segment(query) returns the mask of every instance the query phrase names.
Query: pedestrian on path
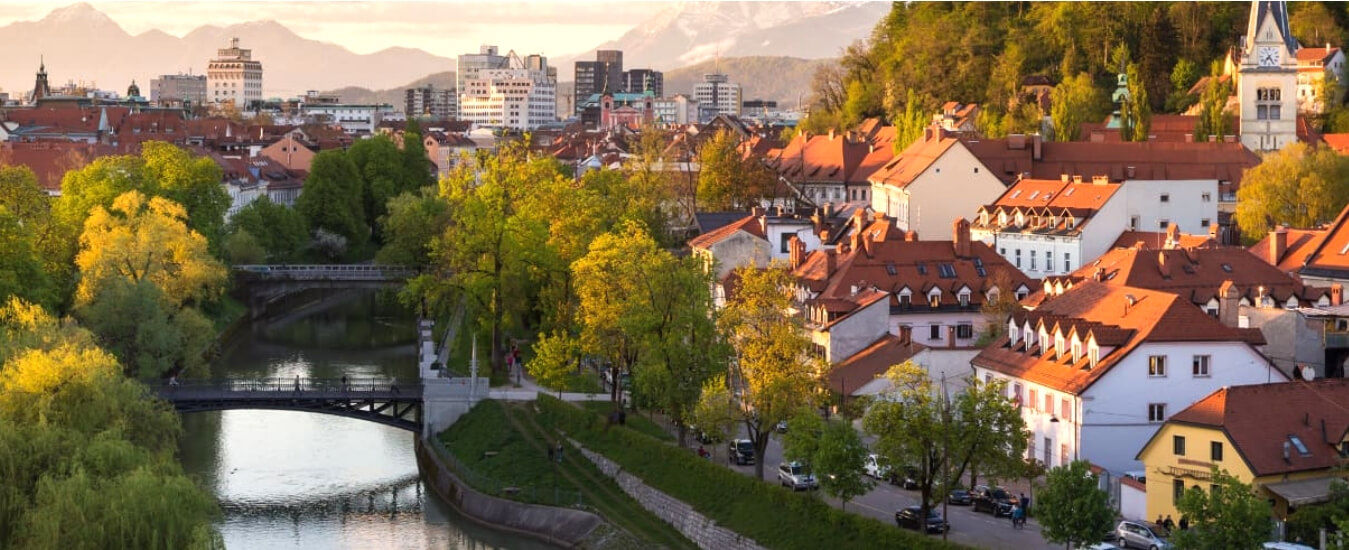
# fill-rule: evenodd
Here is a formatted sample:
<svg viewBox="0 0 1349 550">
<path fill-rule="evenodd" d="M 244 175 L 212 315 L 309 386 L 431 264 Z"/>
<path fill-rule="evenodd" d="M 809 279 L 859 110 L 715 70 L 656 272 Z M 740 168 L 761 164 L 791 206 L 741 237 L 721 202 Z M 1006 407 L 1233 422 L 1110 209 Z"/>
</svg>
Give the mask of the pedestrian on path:
<svg viewBox="0 0 1349 550">
<path fill-rule="evenodd" d="M 294 383 L 294 392 L 299 393 L 301 389 L 300 375 L 296 375 Z"/>
</svg>

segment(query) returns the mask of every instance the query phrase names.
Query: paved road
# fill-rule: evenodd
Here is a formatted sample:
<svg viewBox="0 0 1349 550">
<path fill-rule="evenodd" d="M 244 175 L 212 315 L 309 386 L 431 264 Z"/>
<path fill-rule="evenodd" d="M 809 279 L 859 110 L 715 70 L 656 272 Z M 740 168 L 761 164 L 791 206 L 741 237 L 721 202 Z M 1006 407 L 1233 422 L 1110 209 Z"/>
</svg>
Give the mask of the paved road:
<svg viewBox="0 0 1349 550">
<path fill-rule="evenodd" d="M 1062 546 L 1049 544 L 1041 537 L 1039 524 L 1031 519 L 1023 530 L 1012 529 L 1008 518 L 995 518 L 990 514 L 976 513 L 968 506 L 949 506 L 948 521 L 951 525 L 949 540 L 974 547 L 1002 550 L 1056 550 Z M 882 483 L 877 485 L 871 492 L 855 499 L 846 505 L 848 511 L 872 517 L 888 524 L 893 524 L 895 511 L 904 506 L 917 505 L 920 497 L 918 491 L 908 490 Z M 764 471 L 764 479 L 777 483 L 776 469 L 782 458 L 782 448 L 776 434 L 769 444 Z M 753 476 L 754 466 L 739 466 L 726 463 L 726 443 L 715 445 L 713 460 L 743 474 Z M 838 500 L 819 495 L 835 507 L 841 506 Z"/>
</svg>

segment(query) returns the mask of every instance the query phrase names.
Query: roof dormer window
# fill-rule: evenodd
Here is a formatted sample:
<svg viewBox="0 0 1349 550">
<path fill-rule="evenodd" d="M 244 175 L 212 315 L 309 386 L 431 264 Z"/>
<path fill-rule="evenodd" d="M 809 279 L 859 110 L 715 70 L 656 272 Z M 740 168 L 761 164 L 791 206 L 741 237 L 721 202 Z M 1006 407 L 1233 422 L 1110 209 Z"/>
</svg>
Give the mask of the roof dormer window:
<svg viewBox="0 0 1349 550">
<path fill-rule="evenodd" d="M 958 295 L 958 299 L 961 307 L 968 307 L 970 303 L 971 293 L 968 289 L 962 289 Z"/>
<path fill-rule="evenodd" d="M 1060 359 L 1064 356 L 1065 340 L 1061 330 L 1055 330 L 1054 341 L 1055 359 Z"/>
<path fill-rule="evenodd" d="M 1100 349 L 1093 338 L 1089 342 L 1088 349 L 1089 369 L 1094 369 L 1098 364 L 1100 357 Z"/>
<path fill-rule="evenodd" d="M 1075 334 L 1071 343 L 1071 351 L 1073 363 L 1077 363 L 1081 358 L 1082 354 L 1082 342 Z"/>
<path fill-rule="evenodd" d="M 928 300 L 930 308 L 937 308 L 940 306 L 941 298 L 941 293 L 940 289 L 934 288 L 928 295 Z"/>
<path fill-rule="evenodd" d="M 1020 339 L 1020 329 L 1016 324 L 1014 319 L 1009 320 L 1008 334 L 1009 336 L 1009 346 L 1015 346 Z"/>
</svg>

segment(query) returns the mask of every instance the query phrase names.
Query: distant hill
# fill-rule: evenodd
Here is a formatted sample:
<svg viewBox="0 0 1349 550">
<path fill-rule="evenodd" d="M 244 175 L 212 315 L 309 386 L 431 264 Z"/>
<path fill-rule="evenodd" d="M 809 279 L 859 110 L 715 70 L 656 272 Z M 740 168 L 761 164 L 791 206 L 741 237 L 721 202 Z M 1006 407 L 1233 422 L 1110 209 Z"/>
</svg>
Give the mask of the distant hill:
<svg viewBox="0 0 1349 550">
<path fill-rule="evenodd" d="M 806 59 L 778 56 L 724 57 L 719 61 L 706 61 L 664 73 L 664 89 L 667 97 L 678 93 L 691 94 L 694 84 L 701 81 L 704 74 L 715 72 L 718 67 L 733 82 L 742 85 L 744 99 L 764 99 L 777 101 L 782 108 L 795 107 L 799 98 L 802 103 L 808 102 L 812 76 L 819 67 L 835 63 L 835 59 Z"/>
<path fill-rule="evenodd" d="M 426 76 L 404 85 L 382 90 L 371 90 L 363 87 L 349 86 L 333 90 L 329 90 L 323 93 L 337 95 L 343 102 L 363 104 L 384 103 L 392 104 L 397 110 L 402 110 L 405 103 L 405 89 L 419 87 L 429 84 L 438 89 L 449 89 L 455 87 L 456 71 L 445 71 Z"/>
</svg>

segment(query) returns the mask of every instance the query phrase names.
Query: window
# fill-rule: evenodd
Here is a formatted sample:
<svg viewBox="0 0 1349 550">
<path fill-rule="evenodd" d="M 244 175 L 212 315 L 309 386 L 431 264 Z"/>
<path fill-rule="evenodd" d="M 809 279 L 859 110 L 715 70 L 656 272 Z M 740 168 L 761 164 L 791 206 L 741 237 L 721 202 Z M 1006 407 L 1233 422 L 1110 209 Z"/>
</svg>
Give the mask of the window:
<svg viewBox="0 0 1349 550">
<path fill-rule="evenodd" d="M 1030 270 L 1035 271 L 1037 268 L 1037 255 L 1032 250 L 1029 255 L 1030 257 Z"/>
<path fill-rule="evenodd" d="M 911 299 L 911 294 L 906 291 L 899 295 L 899 305 L 903 308 L 908 308 L 912 306 Z"/>
<path fill-rule="evenodd" d="M 1044 396 L 1044 406 L 1043 411 L 1052 415 L 1054 410 L 1053 401 L 1053 396 L 1047 392 Z"/>
<path fill-rule="evenodd" d="M 1161 422 L 1165 421 L 1166 415 L 1166 406 L 1162 403 L 1153 403 L 1148 405 L 1148 422 Z"/>
<path fill-rule="evenodd" d="M 1017 268 L 1022 268 L 1021 255 L 1021 249 L 1015 249 L 1015 264 Z"/>
<path fill-rule="evenodd" d="M 971 294 L 968 290 L 962 290 L 958 295 L 959 302 L 961 307 L 969 307 Z"/>
<path fill-rule="evenodd" d="M 1060 464 L 1065 465 L 1069 463 L 1069 447 L 1066 443 L 1060 445 Z"/>
<path fill-rule="evenodd" d="M 932 324 L 934 325 L 930 325 L 930 331 L 929 340 L 938 340 L 940 337 L 940 330 L 941 326 L 937 324 Z"/>
<path fill-rule="evenodd" d="M 1180 479 L 1173 479 L 1173 504 L 1178 504 L 1185 491 L 1184 481 Z"/>
<path fill-rule="evenodd" d="M 1038 393 L 1037 389 L 1033 388 L 1029 390 L 1029 400 L 1028 398 L 1029 407 L 1033 410 L 1039 410 L 1037 401 L 1038 397 Z"/>
<path fill-rule="evenodd" d="M 1201 227 L 1208 228 L 1211 224 L 1211 220 L 1208 218 L 1204 218 L 1202 219 L 1201 220 Z"/>
<path fill-rule="evenodd" d="M 1201 195 L 1201 200 L 1204 202 L 1211 202 L 1211 193 L 1209 192 L 1203 192 Z"/>
<path fill-rule="evenodd" d="M 1065 398 L 1060 401 L 1060 414 L 1059 416 L 1062 421 L 1069 422 L 1073 422 L 1073 412 L 1071 402 Z"/>
<path fill-rule="evenodd" d="M 1018 406 L 1024 406 L 1024 402 L 1022 400 L 1022 392 L 1023 388 L 1021 383 L 1018 382 L 1013 384 L 1012 391 L 1013 395 L 1013 399 Z"/>
<path fill-rule="evenodd" d="M 1194 377 L 1206 377 L 1210 376 L 1210 367 L 1211 357 L 1208 355 L 1194 355 L 1192 362 L 1192 372 Z"/>
<path fill-rule="evenodd" d="M 1168 203 L 1169 201 L 1169 194 L 1167 193 L 1162 193 L 1160 196 L 1160 202 L 1164 203 Z"/>
<path fill-rule="evenodd" d="M 1149 356 L 1149 366 L 1148 375 L 1151 377 L 1166 377 L 1166 356 L 1159 355 Z"/>
<path fill-rule="evenodd" d="M 1160 229 L 1164 231 L 1168 229 L 1170 223 L 1169 220 L 1163 219 L 1159 221 L 1159 229 Z"/>
<path fill-rule="evenodd" d="M 1173 436 L 1173 453 L 1177 456 L 1184 456 L 1186 453 L 1186 445 L 1185 437 L 1177 435 L 1178 436 Z"/>
<path fill-rule="evenodd" d="M 956 336 L 960 339 L 968 339 L 973 337 L 973 325 L 969 324 L 958 324 L 956 327 Z"/>
<path fill-rule="evenodd" d="M 1223 457 L 1223 445 L 1221 442 L 1213 441 L 1210 445 L 1210 452 L 1211 460 L 1215 462 L 1222 461 Z"/>
<path fill-rule="evenodd" d="M 796 235 L 793 233 L 783 233 L 780 237 L 780 253 L 789 253 L 789 242 L 791 238 Z"/>
<path fill-rule="evenodd" d="M 928 295 L 929 306 L 932 308 L 936 308 L 940 307 L 941 296 L 940 292 L 934 292 Z"/>
<path fill-rule="evenodd" d="M 1130 222 L 1129 226 L 1130 230 L 1137 230 L 1139 226 L 1139 216 L 1130 216 Z"/>
<path fill-rule="evenodd" d="M 939 265 L 940 277 L 943 278 L 956 278 L 956 271 L 953 264 L 944 263 Z"/>
<path fill-rule="evenodd" d="M 1302 457 L 1309 457 L 1312 455 L 1310 451 L 1299 437 L 1295 435 L 1290 435 L 1288 438 L 1292 445 Z"/>
<path fill-rule="evenodd" d="M 1063 256 L 1063 272 L 1067 273 L 1072 271 L 1071 264 L 1071 257 L 1069 252 L 1065 252 Z"/>
</svg>

